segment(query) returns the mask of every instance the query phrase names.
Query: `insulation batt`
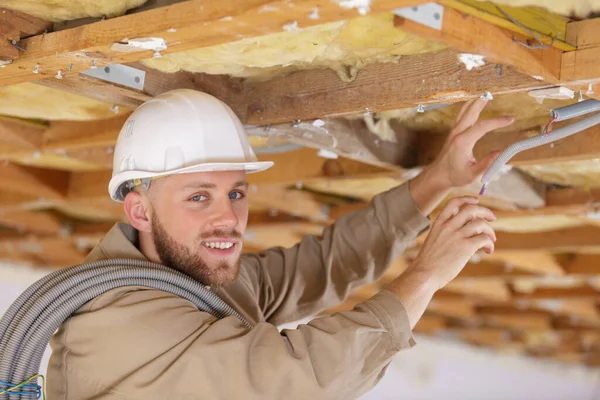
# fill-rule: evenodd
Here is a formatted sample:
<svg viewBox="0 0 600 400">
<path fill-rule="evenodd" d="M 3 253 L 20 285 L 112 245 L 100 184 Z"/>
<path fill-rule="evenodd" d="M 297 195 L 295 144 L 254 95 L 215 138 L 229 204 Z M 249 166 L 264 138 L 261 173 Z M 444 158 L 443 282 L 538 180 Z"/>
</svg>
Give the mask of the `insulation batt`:
<svg viewBox="0 0 600 400">
<path fill-rule="evenodd" d="M 244 39 L 235 42 L 166 55 L 160 58 L 144 60 L 146 66 L 165 72 L 176 72 L 180 70 L 213 74 L 224 74 L 256 80 L 263 80 L 298 70 L 328 68 L 334 69 L 344 81 L 352 81 L 359 69 L 365 65 L 377 62 L 393 62 L 401 55 L 412 55 L 441 50 L 444 46 L 430 42 L 402 31 L 393 26 L 393 13 L 374 14 L 345 21 L 324 24 L 297 30 L 289 30 L 264 36 Z"/>
<path fill-rule="evenodd" d="M 0 7 L 19 11 L 53 22 L 59 22 L 89 17 L 113 17 L 122 15 L 128 10 L 142 5 L 148 0 L 0 0 Z"/>
<path fill-rule="evenodd" d="M 565 16 L 575 16 L 579 18 L 586 18 L 590 13 L 600 11 L 600 0 L 515 0 L 494 0 L 494 4 L 518 7 L 532 6 L 544 8 L 553 13 Z"/>
<path fill-rule="evenodd" d="M 24 83 L 8 86 L 0 86 L 0 114 L 26 118 L 50 120 L 86 120 L 108 118 L 121 114 L 131 112 L 125 107 L 119 107 L 118 113 L 111 111 L 111 105 L 100 101 L 59 90 L 46 87 L 32 83 Z"/>
</svg>

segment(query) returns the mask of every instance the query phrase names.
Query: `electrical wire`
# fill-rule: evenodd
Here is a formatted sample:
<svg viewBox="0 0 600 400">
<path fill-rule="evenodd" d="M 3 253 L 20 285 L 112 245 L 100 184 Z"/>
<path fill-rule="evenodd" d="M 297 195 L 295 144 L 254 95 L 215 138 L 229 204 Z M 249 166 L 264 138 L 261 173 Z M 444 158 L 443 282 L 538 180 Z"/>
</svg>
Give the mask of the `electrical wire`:
<svg viewBox="0 0 600 400">
<path fill-rule="evenodd" d="M 556 116 L 554 117 L 553 117 L 545 127 L 543 131 L 543 135 L 546 136 L 548 136 L 550 126 L 556 121 L 558 117 Z"/>
<path fill-rule="evenodd" d="M 522 42 L 513 37 L 512 40 L 517 43 L 527 48 L 532 49 L 544 49 L 552 47 L 556 40 L 557 36 L 552 37 L 552 41 L 548 44 L 544 44 L 538 35 L 532 30 L 523 25 L 500 7 L 496 6 L 501 13 L 505 16 L 512 22 L 537 40 L 539 44 L 537 45 L 530 45 L 527 43 Z"/>
<path fill-rule="evenodd" d="M 5 386 L 10 388 L 4 389 L 0 387 L 0 395 L 4 394 L 9 395 L 9 394 L 14 395 L 30 396 L 35 394 L 38 400 L 41 396 L 45 400 L 46 398 L 45 377 L 41 374 L 35 374 L 26 380 L 17 385 L 13 385 L 9 383 L 0 381 L 0 386 Z M 41 377 L 42 381 L 42 386 L 35 384 L 28 384 L 33 380 Z M 37 392 L 16 392 L 16 389 L 33 389 Z"/>
</svg>

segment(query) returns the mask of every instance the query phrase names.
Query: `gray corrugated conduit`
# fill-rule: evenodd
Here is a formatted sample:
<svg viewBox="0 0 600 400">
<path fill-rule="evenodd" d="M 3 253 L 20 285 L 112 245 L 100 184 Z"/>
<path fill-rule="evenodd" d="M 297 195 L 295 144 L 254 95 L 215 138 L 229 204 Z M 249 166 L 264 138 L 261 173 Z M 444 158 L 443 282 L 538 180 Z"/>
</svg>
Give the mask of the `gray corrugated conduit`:
<svg viewBox="0 0 600 400">
<path fill-rule="evenodd" d="M 215 294 L 191 277 L 163 265 L 141 260 L 117 259 L 108 259 L 80 265 L 59 270 L 43 278 L 32 285 L 16 299 L 0 321 L 0 400 L 10 400 L 39 398 L 41 389 L 36 378 L 24 385 L 18 386 L 38 374 L 43 354 L 52 335 L 66 319 L 87 302 L 110 290 L 125 286 L 142 286 L 165 291 L 183 298 L 193 303 L 198 309 L 209 313 L 219 318 L 234 316 L 241 320 L 246 327 L 252 327 L 246 320 Z"/>
<path fill-rule="evenodd" d="M 532 148 L 548 144 L 567 137 L 600 124 L 600 112 L 591 116 L 567 126 L 552 131 L 546 134 L 543 133 L 537 136 L 519 141 L 506 148 L 484 174 L 481 180 L 483 186 L 480 194 L 483 194 L 487 185 L 491 182 L 493 178 L 512 157 L 521 152 Z M 558 109 L 551 110 L 551 114 L 553 121 L 570 119 L 576 117 L 600 110 L 600 101 L 592 100 L 589 100 Z"/>
</svg>

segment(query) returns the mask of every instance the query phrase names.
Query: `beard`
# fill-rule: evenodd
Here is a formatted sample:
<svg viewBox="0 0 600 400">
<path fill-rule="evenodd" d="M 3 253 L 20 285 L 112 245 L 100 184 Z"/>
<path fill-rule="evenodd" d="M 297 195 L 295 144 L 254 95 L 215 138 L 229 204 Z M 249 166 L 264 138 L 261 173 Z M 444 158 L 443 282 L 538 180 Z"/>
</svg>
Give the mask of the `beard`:
<svg viewBox="0 0 600 400">
<path fill-rule="evenodd" d="M 175 241 L 166 231 L 155 214 L 152 219 L 152 235 L 154 244 L 157 252 L 162 263 L 168 267 L 175 269 L 197 280 L 204 285 L 210 286 L 216 288 L 230 284 L 236 281 L 240 271 L 241 260 L 239 256 L 234 262 L 229 262 L 225 260 L 220 260 L 212 268 L 199 254 L 199 250 L 195 251 Z M 199 235 L 198 240 L 198 247 L 203 246 L 201 243 L 203 239 L 224 237 L 233 238 L 241 238 L 241 234 L 235 231 L 216 230 Z"/>
</svg>

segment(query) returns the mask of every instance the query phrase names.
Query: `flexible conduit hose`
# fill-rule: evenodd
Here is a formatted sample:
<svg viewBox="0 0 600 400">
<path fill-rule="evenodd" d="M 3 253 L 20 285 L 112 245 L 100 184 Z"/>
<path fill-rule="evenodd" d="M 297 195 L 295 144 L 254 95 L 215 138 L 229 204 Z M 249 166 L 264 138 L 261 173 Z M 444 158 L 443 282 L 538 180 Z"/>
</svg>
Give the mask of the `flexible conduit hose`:
<svg viewBox="0 0 600 400">
<path fill-rule="evenodd" d="M 585 115 L 593 112 L 600 111 L 600 101 L 594 99 L 590 99 L 567 106 L 556 109 L 550 110 L 551 117 L 554 118 L 554 121 L 561 121 Z"/>
<path fill-rule="evenodd" d="M 18 297 L 0 320 L 0 382 L 16 385 L 38 373 L 45 349 L 52 335 L 67 318 L 89 301 L 110 290 L 125 286 L 143 286 L 165 291 L 183 298 L 191 302 L 199 309 L 220 318 L 234 316 L 241 320 L 246 327 L 252 327 L 246 320 L 215 294 L 206 288 L 201 283 L 182 273 L 165 266 L 142 260 L 118 259 L 109 259 L 79 265 L 59 270 L 49 274 L 32 285 Z M 0 399 L 18 400 L 36 398 L 38 392 L 29 385 L 14 393 L 0 394 Z M 37 379 L 30 383 L 37 386 Z"/>
<path fill-rule="evenodd" d="M 506 163 L 513 157 L 520 152 L 536 147 L 551 143 L 555 141 L 572 135 L 596 125 L 600 123 L 600 112 L 587 118 L 564 127 L 552 131 L 547 135 L 540 135 L 514 143 L 505 150 L 501 154 L 488 169 L 484 174 L 481 180 L 483 186 L 481 194 L 487 185 Z"/>
</svg>

